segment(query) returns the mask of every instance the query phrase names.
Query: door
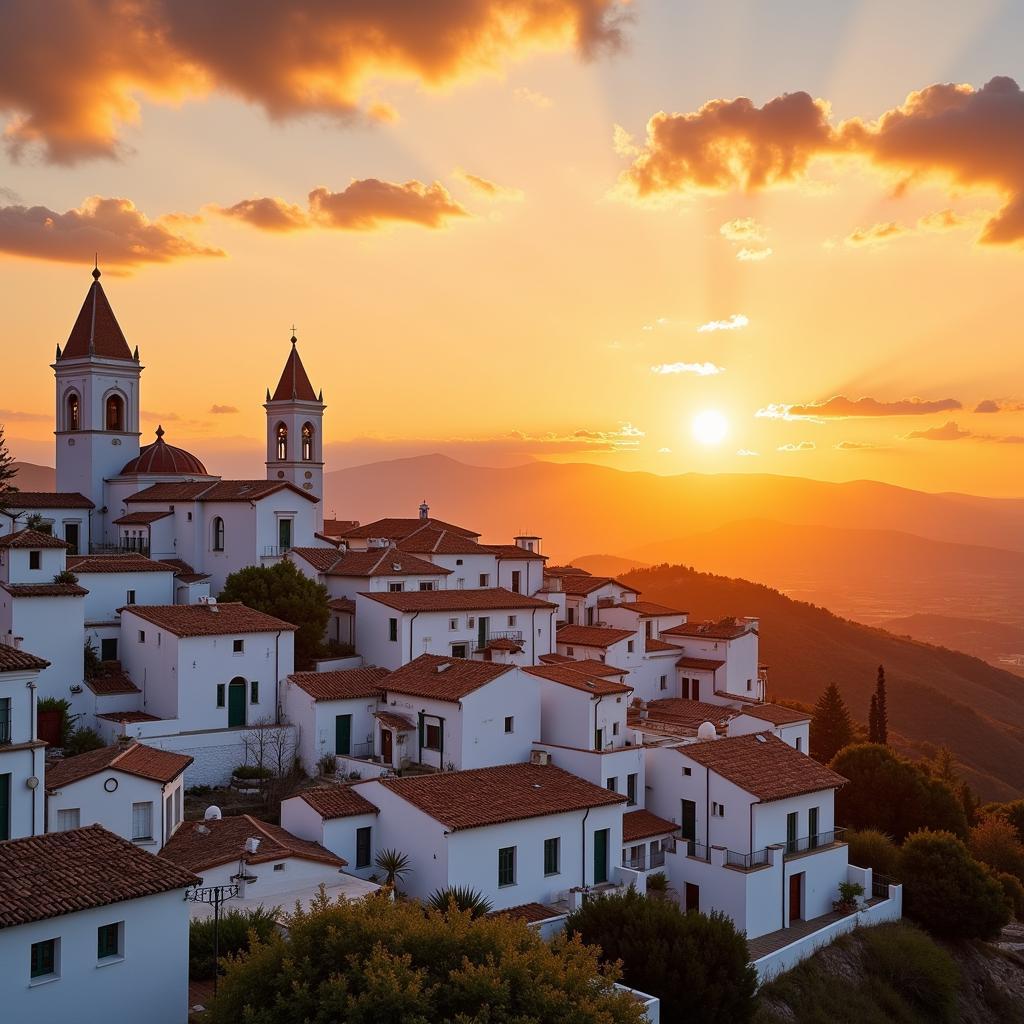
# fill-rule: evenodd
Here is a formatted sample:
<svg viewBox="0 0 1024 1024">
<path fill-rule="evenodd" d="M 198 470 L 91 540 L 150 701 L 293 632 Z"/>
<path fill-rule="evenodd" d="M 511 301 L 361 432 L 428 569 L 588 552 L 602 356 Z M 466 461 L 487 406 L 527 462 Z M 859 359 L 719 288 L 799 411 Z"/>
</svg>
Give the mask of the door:
<svg viewBox="0 0 1024 1024">
<path fill-rule="evenodd" d="M 789 923 L 791 924 L 802 919 L 802 885 L 804 874 L 802 872 L 790 876 L 789 885 Z"/>
<path fill-rule="evenodd" d="M 787 852 L 791 854 L 797 852 L 798 844 L 798 812 L 790 812 L 787 816 Z"/>
<path fill-rule="evenodd" d="M 808 844 L 810 849 L 815 849 L 818 845 L 818 824 L 819 810 L 816 806 L 809 809 L 808 820 L 808 836 L 809 840 Z"/>
<path fill-rule="evenodd" d="M 609 829 L 595 830 L 594 837 L 594 876 L 593 881 L 595 885 L 607 882 L 608 874 L 608 863 Z"/>
<path fill-rule="evenodd" d="M 116 638 L 103 638 L 101 641 L 101 649 L 100 656 L 102 661 L 113 661 L 117 660 L 118 642 Z"/>
<path fill-rule="evenodd" d="M 352 717 L 350 713 L 345 715 L 337 715 L 335 723 L 335 753 L 339 756 L 348 756 L 351 752 L 351 725 Z"/>
<path fill-rule="evenodd" d="M 489 617 L 478 617 L 477 623 L 478 625 L 478 647 L 482 648 L 487 644 L 489 632 Z"/>
<path fill-rule="evenodd" d="M 279 519 L 279 547 L 282 552 L 289 550 L 291 546 L 292 530 L 292 520 L 288 519 Z"/>
<path fill-rule="evenodd" d="M 392 733 L 389 729 L 381 728 L 381 754 L 383 763 L 387 765 L 391 765 L 393 756 L 393 737 Z"/>
<path fill-rule="evenodd" d="M 64 529 L 64 540 L 71 546 L 66 554 L 75 555 L 79 554 L 79 542 L 80 538 L 79 531 L 79 524 L 75 523 L 66 523 Z"/>
<path fill-rule="evenodd" d="M 246 681 L 237 677 L 229 685 L 228 714 L 228 727 L 240 727 L 246 725 Z"/>
<path fill-rule="evenodd" d="M 691 698 L 696 701 L 700 700 L 700 681 L 697 679 L 691 679 Z"/>
<path fill-rule="evenodd" d="M 521 571 L 517 570 L 514 570 L 511 575 L 511 590 L 515 593 L 520 593 L 521 589 Z"/>
<path fill-rule="evenodd" d="M 696 805 L 695 801 L 685 799 L 681 801 L 681 833 L 683 840 L 687 842 L 687 852 L 692 854 L 692 848 L 691 844 L 696 841 Z"/>
<path fill-rule="evenodd" d="M 684 896 L 684 910 L 687 912 L 699 912 L 699 886 L 692 883 L 685 883 Z"/>
</svg>

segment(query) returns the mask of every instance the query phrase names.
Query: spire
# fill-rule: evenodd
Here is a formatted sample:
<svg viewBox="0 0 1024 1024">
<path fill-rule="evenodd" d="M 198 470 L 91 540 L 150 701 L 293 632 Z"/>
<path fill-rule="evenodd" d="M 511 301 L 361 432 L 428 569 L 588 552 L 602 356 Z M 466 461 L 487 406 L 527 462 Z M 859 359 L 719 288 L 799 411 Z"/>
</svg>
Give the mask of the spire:
<svg viewBox="0 0 1024 1024">
<path fill-rule="evenodd" d="M 60 358 L 70 359 L 94 356 L 116 359 L 132 360 L 133 356 L 114 314 L 100 282 L 101 273 L 97 264 L 92 272 L 93 280 Z"/>
<path fill-rule="evenodd" d="M 290 340 L 292 347 L 285 365 L 277 387 L 269 401 L 295 401 L 318 402 L 317 396 L 310 382 L 297 350 L 297 338 L 293 330 Z"/>
</svg>

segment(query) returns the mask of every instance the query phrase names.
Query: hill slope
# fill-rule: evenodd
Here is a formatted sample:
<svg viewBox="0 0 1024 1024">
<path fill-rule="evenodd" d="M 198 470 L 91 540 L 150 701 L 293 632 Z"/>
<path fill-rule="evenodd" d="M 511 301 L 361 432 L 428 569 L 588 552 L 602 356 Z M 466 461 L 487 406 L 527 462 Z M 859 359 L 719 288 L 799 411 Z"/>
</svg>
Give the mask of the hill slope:
<svg viewBox="0 0 1024 1024">
<path fill-rule="evenodd" d="M 921 613 L 882 622 L 881 627 L 899 636 L 908 636 L 927 643 L 949 646 L 973 655 L 1017 675 L 1024 675 L 1024 627 L 1003 622 L 983 619 Z M 1012 609 L 1005 609 L 1008 615 Z"/>
<path fill-rule="evenodd" d="M 728 615 L 757 615 L 761 620 L 761 660 L 769 666 L 769 694 L 813 703 L 830 680 L 838 684 L 855 718 L 864 723 L 879 663 L 885 665 L 888 682 L 889 722 L 900 747 L 919 756 L 929 744 L 949 746 L 963 766 L 964 775 L 985 799 L 1010 799 L 1024 794 L 1024 680 L 968 655 L 919 642 L 844 619 L 818 607 L 793 600 L 770 588 L 744 580 L 703 574 L 684 567 L 665 565 L 632 572 L 623 578 L 651 600 L 687 609 L 693 619 L 718 619 Z"/>
<path fill-rule="evenodd" d="M 25 462 L 14 461 L 13 466 L 18 472 L 13 482 L 20 490 L 29 491 L 54 491 L 56 486 L 56 473 L 53 468 Z"/>
</svg>

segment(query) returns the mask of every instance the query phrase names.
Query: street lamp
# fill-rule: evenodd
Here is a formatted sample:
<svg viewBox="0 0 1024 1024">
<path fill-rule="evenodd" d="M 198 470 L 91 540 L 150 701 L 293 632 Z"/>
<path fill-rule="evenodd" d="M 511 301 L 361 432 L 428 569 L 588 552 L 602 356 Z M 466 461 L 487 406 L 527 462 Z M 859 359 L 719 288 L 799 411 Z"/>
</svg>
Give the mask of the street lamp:
<svg viewBox="0 0 1024 1024">
<path fill-rule="evenodd" d="M 234 884 L 203 887 L 195 887 L 186 891 L 185 899 L 190 901 L 212 905 L 214 910 L 214 997 L 217 993 L 219 968 L 219 921 L 221 905 L 231 899 L 239 897 L 239 884 Z"/>
</svg>

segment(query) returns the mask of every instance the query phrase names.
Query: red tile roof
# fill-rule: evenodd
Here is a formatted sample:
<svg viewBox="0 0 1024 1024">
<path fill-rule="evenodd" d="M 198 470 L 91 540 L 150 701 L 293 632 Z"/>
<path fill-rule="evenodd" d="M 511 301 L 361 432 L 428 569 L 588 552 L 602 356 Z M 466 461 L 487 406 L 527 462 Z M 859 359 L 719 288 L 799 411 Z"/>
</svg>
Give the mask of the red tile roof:
<svg viewBox="0 0 1024 1024">
<path fill-rule="evenodd" d="M 300 557 L 310 565 L 318 572 L 325 572 L 338 561 L 341 556 L 337 548 L 320 546 L 314 547 L 296 546 L 289 549 L 289 555 Z"/>
<path fill-rule="evenodd" d="M 175 571 L 172 566 L 162 561 L 154 560 L 140 554 L 109 554 L 111 555 L 66 556 L 67 569 L 77 574 L 154 572 L 171 573 Z"/>
<path fill-rule="evenodd" d="M 379 813 L 378 808 L 359 793 L 354 787 L 335 785 L 304 790 L 297 795 L 317 812 L 325 820 L 331 820 L 358 815 Z"/>
<path fill-rule="evenodd" d="M 164 433 L 162 426 L 157 426 L 155 441 L 142 447 L 138 455 L 126 463 L 120 471 L 120 475 L 154 475 L 205 476 L 209 475 L 204 465 L 196 456 L 184 449 L 167 444 L 163 439 Z"/>
<path fill-rule="evenodd" d="M 756 733 L 689 744 L 674 748 L 680 754 L 706 767 L 762 801 L 767 802 L 818 791 L 836 789 L 846 783 L 845 778 L 769 733 Z"/>
<path fill-rule="evenodd" d="M 193 761 L 192 757 L 134 742 L 126 748 L 116 744 L 63 759 L 47 767 L 46 786 L 48 790 L 56 790 L 104 771 L 117 771 L 143 778 L 165 785 L 180 776 Z"/>
<path fill-rule="evenodd" d="M 771 723 L 780 726 L 810 721 L 812 717 L 810 713 L 801 712 L 781 705 L 766 703 L 760 704 L 746 704 L 737 710 L 735 714 L 745 714 Z"/>
<path fill-rule="evenodd" d="M 76 584 L 59 584 L 55 583 L 37 584 L 12 584 L 0 583 L 0 587 L 12 596 L 24 598 L 51 597 L 81 597 L 89 594 L 88 590 Z"/>
<path fill-rule="evenodd" d="M 582 779 L 557 767 L 518 763 L 486 768 L 421 776 L 382 779 L 377 782 L 453 831 L 480 827 L 603 806 L 622 805 L 626 798 Z"/>
<path fill-rule="evenodd" d="M 556 643 L 574 646 L 607 648 L 621 641 L 636 637 L 636 631 L 632 630 L 606 627 L 575 625 L 564 625 L 556 631 Z"/>
<path fill-rule="evenodd" d="M 588 595 L 601 588 L 610 585 L 635 593 L 640 593 L 637 589 L 625 584 L 614 578 L 609 577 L 585 576 L 578 574 L 561 574 L 561 583 L 563 592 L 572 596 L 581 596 Z"/>
<path fill-rule="evenodd" d="M 567 916 L 565 911 L 536 902 L 532 902 L 490 912 L 486 916 L 491 917 L 505 916 L 523 920 L 529 925 Z"/>
<path fill-rule="evenodd" d="M 6 643 L 0 642 L 0 672 L 41 670 L 49 666 L 49 662 L 30 653 Z"/>
<path fill-rule="evenodd" d="M 119 668 L 111 668 L 91 678 L 86 678 L 85 684 L 96 696 L 104 696 L 121 695 L 141 692 L 127 674 Z"/>
<path fill-rule="evenodd" d="M 608 678 L 599 677 L 577 669 L 567 662 L 561 664 L 543 665 L 526 668 L 523 671 L 541 678 L 585 692 L 592 695 L 602 696 L 616 694 L 624 694 L 632 692 L 632 687 Z"/>
<path fill-rule="evenodd" d="M 750 623 L 732 619 L 726 619 L 719 622 L 708 621 L 702 622 L 689 622 L 661 630 L 662 635 L 668 635 L 719 640 L 731 640 L 736 639 L 752 631 Z"/>
<path fill-rule="evenodd" d="M 708 721 L 720 728 L 724 728 L 730 719 L 737 714 L 736 709 L 722 705 L 696 700 L 681 698 L 666 698 L 647 702 L 647 721 L 660 722 L 679 727 L 688 731 L 695 731 L 703 722 Z"/>
<path fill-rule="evenodd" d="M 212 502 L 237 502 L 258 501 L 283 490 L 289 490 L 312 502 L 316 503 L 319 499 L 288 481 L 278 480 L 221 480 L 215 481 L 154 484 L 124 499 L 126 503 L 191 501 Z"/>
<path fill-rule="evenodd" d="M 513 665 L 423 654 L 407 664 L 390 673 L 381 686 L 386 692 L 454 702 L 514 669 Z"/>
<path fill-rule="evenodd" d="M 17 490 L 5 492 L 4 497 L 7 509 L 31 509 L 76 508 L 88 509 L 96 507 L 92 501 L 78 492 L 42 492 Z"/>
<path fill-rule="evenodd" d="M 459 555 L 490 555 L 494 554 L 483 547 L 472 537 L 456 531 L 425 528 L 405 538 L 397 539 L 396 546 L 403 552 L 426 554 Z"/>
<path fill-rule="evenodd" d="M 644 809 L 639 809 L 623 814 L 623 844 L 634 843 L 644 839 L 680 832 L 680 825 L 659 817 Z"/>
<path fill-rule="evenodd" d="M 478 611 L 552 608 L 556 606 L 547 602 L 501 588 L 483 588 L 405 592 L 384 592 L 360 593 L 359 596 L 373 600 L 399 611 Z"/>
<path fill-rule="evenodd" d="M 318 701 L 357 699 L 380 696 L 383 688 L 381 682 L 388 673 L 385 669 L 370 667 L 361 667 L 352 669 L 321 672 L 300 672 L 288 676 L 288 680 Z"/>
<path fill-rule="evenodd" d="M 71 545 L 50 534 L 29 528 L 25 528 L 0 538 L 0 547 L 22 549 L 68 549 Z"/>
<path fill-rule="evenodd" d="M 333 538 L 338 538 L 353 530 L 359 526 L 358 520 L 342 520 L 325 518 L 323 526 L 323 535 Z"/>
<path fill-rule="evenodd" d="M 158 716 L 140 711 L 118 711 L 112 712 L 97 713 L 95 717 L 108 721 L 114 722 L 119 724 L 158 721 L 163 720 Z"/>
<path fill-rule="evenodd" d="M 271 399 L 272 402 L 291 401 L 317 402 L 318 398 L 309 379 L 297 350 L 296 340 L 293 335 L 292 345 L 278 384 Z"/>
<path fill-rule="evenodd" d="M 679 645 L 671 644 L 652 637 L 653 638 L 645 638 L 645 653 L 674 652 L 678 652 L 680 649 Z"/>
<path fill-rule="evenodd" d="M 152 854 L 96 824 L 84 828 L 0 842 L 0 889 L 5 894 L 0 906 L 0 928 L 16 926 L 192 886 L 200 881 L 191 872 Z"/>
<path fill-rule="evenodd" d="M 166 845 L 161 849 L 160 857 L 189 870 L 198 873 L 223 864 L 237 863 L 241 859 L 251 865 L 293 857 L 322 863 L 340 868 L 348 862 L 331 853 L 319 844 L 298 838 L 282 828 L 246 815 L 239 815 L 204 821 L 184 821 Z M 261 840 L 256 854 L 244 854 L 244 844 L 249 837 Z"/>
<path fill-rule="evenodd" d="M 161 511 L 139 511 L 131 512 L 121 516 L 113 521 L 113 525 L 149 525 L 156 521 L 174 515 L 170 510 L 165 510 Z"/>
<path fill-rule="evenodd" d="M 401 715 L 385 711 L 376 711 L 373 715 L 381 724 L 394 730 L 405 732 L 411 732 L 416 730 L 416 726 L 408 719 Z"/>
<path fill-rule="evenodd" d="M 503 560 L 525 559 L 530 560 L 546 560 L 548 556 L 543 555 L 536 551 L 530 551 L 515 544 L 481 545 L 488 553 L 492 553 Z"/>
<path fill-rule="evenodd" d="M 211 574 L 196 572 L 190 564 L 180 559 L 172 558 L 170 559 L 160 559 L 162 563 L 169 566 L 175 571 L 175 575 L 178 580 L 183 583 L 190 583 L 199 582 L 209 578 Z"/>
<path fill-rule="evenodd" d="M 611 607 L 634 612 L 643 617 L 655 617 L 685 615 L 689 613 L 648 601 L 638 600 L 636 601 L 624 601 Z"/>
<path fill-rule="evenodd" d="M 295 631 L 297 627 L 273 616 L 249 607 L 239 602 L 228 602 L 215 604 L 142 606 L 138 605 L 125 606 L 121 611 L 129 613 L 155 625 L 180 638 L 285 631 Z"/>
<path fill-rule="evenodd" d="M 682 656 L 676 662 L 676 667 L 698 670 L 714 671 L 726 664 L 724 660 L 709 659 L 687 656 Z"/>
<path fill-rule="evenodd" d="M 565 658 L 577 670 L 586 672 L 592 675 L 601 677 L 620 676 L 627 676 L 630 670 L 611 665 L 594 658 L 579 659 Z"/>
<path fill-rule="evenodd" d="M 544 571 L 545 576 L 583 576 L 588 577 L 593 575 L 586 570 L 575 566 L 568 565 L 566 566 L 547 566 Z"/>
<path fill-rule="evenodd" d="M 362 551 L 334 552 L 335 558 L 333 564 L 325 571 L 327 575 L 343 577 L 373 577 L 402 575 L 439 576 L 451 575 L 451 570 L 436 565 L 426 560 L 395 548 Z"/>
<path fill-rule="evenodd" d="M 328 607 L 333 611 L 351 614 L 354 614 L 356 609 L 355 601 L 352 598 L 341 597 L 328 600 Z"/>
<path fill-rule="evenodd" d="M 362 525 L 358 525 L 338 535 L 351 539 L 374 539 L 383 538 L 396 540 L 407 537 L 424 528 L 442 530 L 472 538 L 480 537 L 480 533 L 433 518 L 384 518 Z"/>
<path fill-rule="evenodd" d="M 99 280 L 99 270 L 93 272 L 94 278 L 60 357 L 63 360 L 95 356 L 106 358 L 133 361 L 133 355 L 122 332 Z"/>
</svg>

